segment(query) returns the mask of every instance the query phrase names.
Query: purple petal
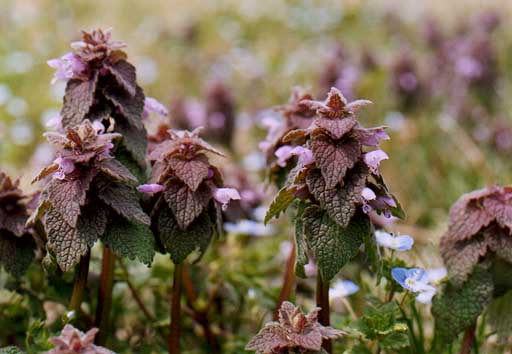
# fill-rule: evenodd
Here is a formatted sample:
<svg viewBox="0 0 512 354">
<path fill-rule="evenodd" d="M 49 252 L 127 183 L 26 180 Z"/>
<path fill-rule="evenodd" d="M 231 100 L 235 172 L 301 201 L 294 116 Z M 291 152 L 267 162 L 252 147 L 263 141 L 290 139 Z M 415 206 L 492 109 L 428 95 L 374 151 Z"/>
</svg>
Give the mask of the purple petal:
<svg viewBox="0 0 512 354">
<path fill-rule="evenodd" d="M 374 191 L 371 189 L 367 187 L 365 187 L 362 192 L 361 194 L 364 199 L 367 200 L 367 201 L 376 199 L 376 195 Z"/>
<path fill-rule="evenodd" d="M 382 160 L 389 159 L 389 156 L 383 151 L 379 149 L 366 153 L 364 156 L 364 161 L 368 166 L 374 174 L 378 174 L 378 168 Z"/>
<path fill-rule="evenodd" d="M 169 112 L 165 105 L 164 105 L 154 98 L 150 97 L 146 97 L 144 103 L 144 117 L 148 117 L 150 113 L 155 113 L 162 116 L 168 116 Z"/>
<path fill-rule="evenodd" d="M 236 189 L 232 188 L 218 188 L 214 190 L 213 196 L 216 201 L 223 205 L 223 207 L 227 206 L 230 200 L 240 200 L 240 197 L 241 198 L 239 193 Z"/>
<path fill-rule="evenodd" d="M 139 185 L 137 188 L 138 191 L 142 193 L 156 193 L 160 192 L 164 190 L 164 186 L 159 184 L 142 184 L 144 185 Z"/>
</svg>

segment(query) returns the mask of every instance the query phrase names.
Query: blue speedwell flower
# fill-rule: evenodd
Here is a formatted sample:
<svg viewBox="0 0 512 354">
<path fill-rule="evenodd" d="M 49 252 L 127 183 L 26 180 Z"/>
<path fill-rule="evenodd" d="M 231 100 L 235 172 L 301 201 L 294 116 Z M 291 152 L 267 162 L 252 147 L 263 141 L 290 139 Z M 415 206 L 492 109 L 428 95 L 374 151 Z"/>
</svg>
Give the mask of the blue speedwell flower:
<svg viewBox="0 0 512 354">
<path fill-rule="evenodd" d="M 359 290 L 359 286 L 353 282 L 349 280 L 340 280 L 333 284 L 333 285 L 329 290 L 329 297 L 334 299 L 335 298 L 342 298 L 346 297 L 355 293 Z"/>
<path fill-rule="evenodd" d="M 395 236 L 386 232 L 378 230 L 375 233 L 376 240 L 378 244 L 384 247 L 395 250 L 400 251 L 406 251 L 411 249 L 414 243 L 414 239 L 410 236 L 406 235 Z"/>
<path fill-rule="evenodd" d="M 416 300 L 422 303 L 430 303 L 431 299 L 436 293 L 437 289 L 430 284 L 429 278 L 427 273 L 424 269 L 418 268 L 409 268 L 411 269 L 397 267 L 392 269 L 391 273 L 394 280 L 398 282 L 405 289 L 417 294 Z"/>
</svg>

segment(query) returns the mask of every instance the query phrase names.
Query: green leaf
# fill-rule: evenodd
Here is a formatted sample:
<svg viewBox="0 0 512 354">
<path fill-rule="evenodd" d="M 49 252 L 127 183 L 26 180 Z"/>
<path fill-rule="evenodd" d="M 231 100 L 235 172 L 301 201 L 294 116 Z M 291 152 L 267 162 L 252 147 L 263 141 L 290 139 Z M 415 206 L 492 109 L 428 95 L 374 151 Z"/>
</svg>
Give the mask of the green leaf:
<svg viewBox="0 0 512 354">
<path fill-rule="evenodd" d="M 148 266 L 152 263 L 155 251 L 155 240 L 153 234 L 148 226 L 140 223 L 128 222 L 125 220 L 115 220 L 107 229 L 105 233 L 101 238 L 102 242 L 115 253 L 120 256 L 133 260 L 137 259 Z"/>
<path fill-rule="evenodd" d="M 503 342 L 507 340 L 512 334 L 512 316 L 509 314 L 512 314 L 512 289 L 504 295 L 498 298 L 493 300 L 489 307 L 488 312 L 488 320 L 491 326 L 496 332 L 498 336 Z"/>
<path fill-rule="evenodd" d="M 467 280 L 461 287 L 457 287 L 450 283 L 446 285 L 442 293 L 434 298 L 432 308 L 432 313 L 435 318 L 436 334 L 447 344 L 451 343 L 459 334 L 476 321 L 478 317 L 485 309 L 492 299 L 494 289 L 492 276 L 487 270 L 480 266 L 477 266 Z"/>
<path fill-rule="evenodd" d="M 146 161 L 147 139 L 147 131 L 143 128 L 138 128 L 127 123 L 123 121 L 120 122 L 116 121 L 115 131 L 122 134 L 123 138 L 121 142 L 122 146 L 129 152 L 134 160 L 142 167 L 146 165 Z"/>
<path fill-rule="evenodd" d="M 306 278 L 305 270 L 304 267 L 309 261 L 307 253 L 307 244 L 304 236 L 303 227 L 302 216 L 305 206 L 301 203 L 295 219 L 295 233 L 296 253 L 295 274 L 302 278 Z"/>
<path fill-rule="evenodd" d="M 409 339 L 409 335 L 407 333 L 397 332 L 392 332 L 387 335 L 379 341 L 379 345 L 381 348 L 386 350 L 399 349 L 407 347 L 410 345 Z"/>
<path fill-rule="evenodd" d="M 382 260 L 380 256 L 375 238 L 373 231 L 373 226 L 369 233 L 364 235 L 363 238 L 364 248 L 367 259 L 370 266 L 370 270 L 376 274 L 379 280 L 382 273 Z"/>
<path fill-rule="evenodd" d="M 399 316 L 400 312 L 399 308 L 396 302 L 391 302 L 387 303 L 374 306 L 369 306 L 364 309 L 362 321 L 364 324 L 364 332 L 369 339 L 374 339 L 382 335 L 387 335 L 393 332 L 397 317 Z"/>
<path fill-rule="evenodd" d="M 128 220 L 148 225 L 150 224 L 150 220 L 149 216 L 145 214 L 139 204 L 139 200 L 138 196 L 133 188 L 126 185 L 115 183 L 107 183 L 102 186 L 98 194 L 99 198 L 113 209 L 119 214 Z"/>
<path fill-rule="evenodd" d="M 35 243 L 30 235 L 26 235 L 19 237 L 9 232 L 0 229 L 0 265 L 3 266 L 8 273 L 15 277 L 19 277 L 24 274 L 34 259 Z"/>
<path fill-rule="evenodd" d="M 284 212 L 295 199 L 294 192 L 296 187 L 292 186 L 293 187 L 284 187 L 279 191 L 277 196 L 271 203 L 267 212 L 265 216 L 264 223 L 266 224 L 274 217 L 279 218 L 280 213 Z"/>
<path fill-rule="evenodd" d="M 143 169 L 144 165 L 139 165 L 139 163 L 135 160 L 133 156 L 126 148 L 122 143 L 116 148 L 115 153 L 115 158 L 127 168 L 136 178 L 141 184 L 146 182 L 147 178 L 145 174 L 145 170 Z"/>
<path fill-rule="evenodd" d="M 17 347 L 13 346 L 9 346 L 9 347 L 0 348 L 0 354 L 24 354 L 26 353 Z"/>
<path fill-rule="evenodd" d="M 353 258 L 358 252 L 363 241 L 363 237 L 372 231 L 369 219 L 367 215 L 362 213 L 356 215 L 351 221 L 345 229 L 341 227 L 329 217 L 326 211 L 317 206 L 311 206 L 305 209 L 302 219 L 304 224 L 304 233 L 308 246 L 312 251 L 322 276 L 326 280 L 330 280 L 339 272 L 341 268 Z"/>
<path fill-rule="evenodd" d="M 160 211 L 158 221 L 158 227 L 159 237 L 165 249 L 170 255 L 174 263 L 178 264 L 184 261 L 191 252 L 198 251 L 199 255 L 195 262 L 199 260 L 205 252 L 209 245 L 213 234 L 213 226 L 206 212 L 204 212 L 198 217 L 185 229 L 181 229 L 172 213 L 170 209 L 164 206 Z"/>
</svg>

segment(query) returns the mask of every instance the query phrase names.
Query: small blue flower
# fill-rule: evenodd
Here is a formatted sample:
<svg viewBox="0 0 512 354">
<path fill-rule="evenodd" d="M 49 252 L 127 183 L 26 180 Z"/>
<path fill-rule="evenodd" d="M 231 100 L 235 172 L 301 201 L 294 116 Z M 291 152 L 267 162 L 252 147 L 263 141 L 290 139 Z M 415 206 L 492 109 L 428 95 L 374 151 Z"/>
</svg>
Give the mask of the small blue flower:
<svg viewBox="0 0 512 354">
<path fill-rule="evenodd" d="M 402 287 L 408 290 L 417 294 L 416 299 L 420 302 L 425 303 L 429 303 L 434 295 L 436 294 L 437 289 L 429 283 L 429 278 L 427 273 L 424 269 L 418 268 L 411 268 L 409 269 L 405 268 L 397 267 L 392 269 L 391 274 L 394 280 L 398 282 Z"/>
<path fill-rule="evenodd" d="M 395 250 L 400 251 L 406 251 L 411 249 L 414 243 L 414 239 L 410 236 L 406 235 L 394 236 L 386 232 L 378 230 L 375 233 L 376 240 L 378 244 L 384 247 Z"/>
<path fill-rule="evenodd" d="M 334 299 L 335 298 L 343 298 L 353 294 L 359 291 L 359 286 L 353 282 L 349 280 L 340 280 L 333 284 L 333 287 L 329 289 L 329 297 Z"/>
</svg>

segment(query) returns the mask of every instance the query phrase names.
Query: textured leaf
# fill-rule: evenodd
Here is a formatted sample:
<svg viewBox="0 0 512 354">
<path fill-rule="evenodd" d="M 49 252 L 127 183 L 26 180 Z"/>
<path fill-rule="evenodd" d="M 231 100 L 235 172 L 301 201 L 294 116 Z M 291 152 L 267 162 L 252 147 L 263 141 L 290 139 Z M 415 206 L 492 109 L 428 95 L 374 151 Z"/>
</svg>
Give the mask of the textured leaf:
<svg viewBox="0 0 512 354">
<path fill-rule="evenodd" d="M 143 130 L 142 116 L 144 105 L 144 94 L 142 89 L 137 86 L 136 92 L 135 96 L 131 96 L 128 92 L 121 90 L 115 86 L 107 86 L 104 90 L 104 94 L 114 105 L 120 113 L 129 123 L 132 126 L 139 130 Z"/>
<path fill-rule="evenodd" d="M 203 155 L 199 155 L 194 159 L 190 160 L 182 159 L 177 157 L 173 157 L 169 159 L 169 164 L 173 170 L 176 177 L 186 184 L 192 191 L 196 191 L 202 181 L 208 177 L 209 165 L 207 158 Z"/>
<path fill-rule="evenodd" d="M 302 217 L 304 206 L 300 205 L 298 213 L 295 220 L 295 235 L 296 253 L 295 274 L 302 278 L 306 278 L 306 275 L 304 267 L 309 261 L 309 258 L 307 254 L 307 244 L 304 235 L 303 228 L 303 224 Z"/>
<path fill-rule="evenodd" d="M 102 203 L 98 201 L 95 201 L 81 208 L 83 209 L 77 223 L 77 232 L 80 239 L 86 241 L 88 248 L 92 248 L 95 242 L 104 234 L 107 224 L 108 211 L 104 208 L 107 207 Z"/>
<path fill-rule="evenodd" d="M 97 103 L 95 102 L 91 107 L 89 111 L 85 116 L 84 119 L 88 119 L 89 121 L 94 122 L 95 120 L 99 120 L 100 121 L 105 120 L 109 118 L 112 112 L 112 110 L 110 106 L 106 101 L 107 100 L 101 100 Z"/>
<path fill-rule="evenodd" d="M 346 227 L 350 221 L 356 210 L 357 205 L 362 203 L 362 198 L 361 194 L 366 185 L 366 180 L 368 173 L 368 169 L 361 164 L 357 164 L 354 168 L 347 173 L 344 185 L 341 189 L 337 188 L 330 189 L 326 188 L 326 183 L 319 170 L 311 170 L 306 178 L 306 180 L 309 190 L 319 202 L 321 207 L 325 209 L 331 218 L 335 221 L 342 227 Z"/>
<path fill-rule="evenodd" d="M 0 348 L 0 354 L 24 354 L 26 353 L 17 347 L 13 346 L 9 346 L 9 347 Z"/>
<path fill-rule="evenodd" d="M 134 189 L 126 185 L 114 183 L 109 183 L 101 188 L 97 196 L 105 203 L 115 210 L 119 214 L 131 222 L 139 222 L 148 225 L 150 224 L 150 218 L 144 212 L 140 206 L 138 197 Z"/>
<path fill-rule="evenodd" d="M 325 130 L 327 134 L 328 134 L 334 139 L 340 139 L 344 135 L 350 131 L 355 125 L 356 121 L 353 115 L 351 115 L 345 118 L 338 118 L 330 119 L 332 118 L 319 117 L 315 119 L 315 124 L 319 127 Z"/>
<path fill-rule="evenodd" d="M 437 295 L 433 300 L 432 313 L 435 318 L 436 334 L 447 343 L 451 343 L 456 337 L 468 327 L 475 322 L 478 317 L 491 301 L 493 292 L 493 285 L 492 276 L 484 269 L 480 267 L 476 267 L 474 271 L 462 287 L 457 287 L 451 284 L 446 285 L 441 295 Z"/>
<path fill-rule="evenodd" d="M 457 285 L 460 285 L 465 282 L 468 276 L 479 261 L 481 257 L 485 255 L 487 251 L 487 243 L 484 237 L 481 235 L 471 239 L 454 243 L 447 243 L 444 239 L 441 241 L 440 248 L 441 255 L 448 271 L 449 276 L 452 282 Z"/>
<path fill-rule="evenodd" d="M 111 159 L 102 161 L 99 165 L 99 169 L 108 176 L 118 181 L 132 183 L 137 183 L 137 179 L 130 171 L 130 170 L 118 161 L 114 159 Z"/>
<path fill-rule="evenodd" d="M 160 211 L 158 222 L 158 227 L 160 239 L 165 249 L 170 255 L 174 263 L 178 264 L 184 261 L 191 252 L 198 251 L 199 255 L 197 261 L 202 257 L 209 245 L 213 234 L 213 226 L 206 212 L 203 213 L 198 217 L 185 229 L 181 228 L 172 214 L 169 208 L 163 207 Z"/>
<path fill-rule="evenodd" d="M 487 197 L 483 201 L 483 205 L 489 214 L 493 215 L 497 222 L 500 226 L 508 228 L 509 231 L 512 231 L 512 205 L 509 199 L 509 194 L 500 194 L 496 193 Z"/>
<path fill-rule="evenodd" d="M 346 228 L 342 228 L 330 218 L 326 212 L 317 206 L 309 206 L 304 212 L 303 217 L 304 233 L 308 246 L 312 251 L 322 276 L 324 280 L 329 280 L 336 276 L 340 269 L 357 254 L 363 241 L 363 237 L 368 235 L 371 231 L 371 226 L 368 217 L 364 214 L 360 214 L 356 215 Z"/>
<path fill-rule="evenodd" d="M 512 336 L 512 316 L 509 315 L 512 314 L 512 289 L 504 295 L 498 298 L 493 300 L 489 307 L 488 312 L 488 320 L 493 329 L 497 332 L 498 336 L 502 341 L 506 341 L 508 337 Z"/>
<path fill-rule="evenodd" d="M 95 91 L 98 79 L 98 73 L 95 71 L 92 78 L 87 81 L 83 81 L 75 79 L 68 81 L 64 97 L 63 106 L 61 113 L 62 124 L 64 128 L 72 127 L 80 124 L 89 110 L 93 103 Z"/>
<path fill-rule="evenodd" d="M 487 212 L 477 198 L 485 197 L 489 192 L 485 189 L 463 195 L 452 207 L 450 211 L 450 216 L 448 230 L 446 234 L 442 237 L 448 238 L 453 241 L 455 241 L 467 239 L 474 235 L 483 227 L 488 226 L 493 219 L 493 216 Z"/>
<path fill-rule="evenodd" d="M 80 207 L 85 203 L 87 191 L 95 174 L 94 173 L 90 173 L 82 178 L 78 178 L 73 180 L 64 180 L 52 179 L 48 185 L 45 191 L 48 200 L 56 212 L 60 213 L 62 218 L 72 227 L 75 227 L 80 213 Z"/>
<path fill-rule="evenodd" d="M 24 274 L 32 262 L 34 258 L 35 245 L 34 241 L 30 235 L 25 235 L 21 237 L 15 236 L 5 231 L 0 231 L 0 265 L 4 266 L 5 270 L 14 277 L 19 277 Z"/>
<path fill-rule="evenodd" d="M 270 353 L 275 353 L 274 348 L 284 348 L 288 345 L 288 340 L 286 339 L 287 333 L 279 324 L 275 323 L 267 323 L 256 336 L 252 338 L 250 342 L 246 345 L 245 350 L 253 350 L 259 353 L 267 354 Z"/>
<path fill-rule="evenodd" d="M 349 138 L 339 142 L 335 142 L 324 139 L 315 139 L 310 142 L 311 149 L 315 158 L 315 162 L 320 169 L 326 183 L 326 188 L 331 189 L 341 182 L 347 171 L 347 170 L 352 168 L 361 155 L 361 146 L 358 140 L 351 138 Z"/>
<path fill-rule="evenodd" d="M 138 223 L 128 222 L 124 220 L 118 220 L 110 225 L 101 239 L 103 243 L 115 253 L 120 256 L 135 260 L 136 258 L 143 263 L 150 266 L 153 260 L 155 249 L 155 240 L 150 228 L 146 225 Z"/>
<path fill-rule="evenodd" d="M 88 238 L 81 238 L 85 235 L 77 232 L 77 230 L 69 225 L 62 217 L 62 215 L 53 208 L 51 208 L 46 211 L 45 218 L 45 224 L 48 240 L 48 247 L 53 250 L 56 256 L 57 262 L 63 271 L 68 271 L 79 262 L 80 258 L 87 253 L 89 249 L 88 245 L 90 241 Z"/>
<path fill-rule="evenodd" d="M 105 66 L 115 78 L 119 85 L 128 92 L 131 96 L 135 96 L 136 92 L 136 71 L 134 66 L 125 60 L 119 60 L 114 63 L 105 62 Z"/>
<path fill-rule="evenodd" d="M 138 128 L 134 126 L 130 125 L 125 122 L 116 122 L 116 131 L 123 135 L 122 143 L 126 150 L 130 153 L 140 166 L 144 166 L 145 162 L 147 146 L 147 131 L 143 128 Z"/>
<path fill-rule="evenodd" d="M 270 205 L 268 210 L 265 216 L 264 223 L 268 223 L 274 217 L 279 218 L 280 213 L 284 212 L 295 199 L 294 193 L 296 186 L 290 187 L 284 187 L 280 190 L 275 198 Z"/>
<path fill-rule="evenodd" d="M 16 203 L 6 203 L 5 208 L 0 207 L 0 230 L 3 229 L 7 230 L 17 236 L 22 236 L 25 232 L 25 224 L 28 218 L 27 212 L 25 207 L 20 205 Z"/>
<path fill-rule="evenodd" d="M 204 182 L 196 191 L 192 191 L 188 186 L 183 183 L 176 181 L 167 188 L 164 193 L 164 197 L 172 211 L 180 228 L 185 229 L 203 212 L 211 198 L 211 192 L 209 187 Z"/>
<path fill-rule="evenodd" d="M 396 332 L 392 332 L 385 336 L 379 341 L 379 345 L 382 349 L 387 350 L 396 350 L 407 347 L 410 345 L 409 339 L 409 335 L 406 333 Z"/>
</svg>

